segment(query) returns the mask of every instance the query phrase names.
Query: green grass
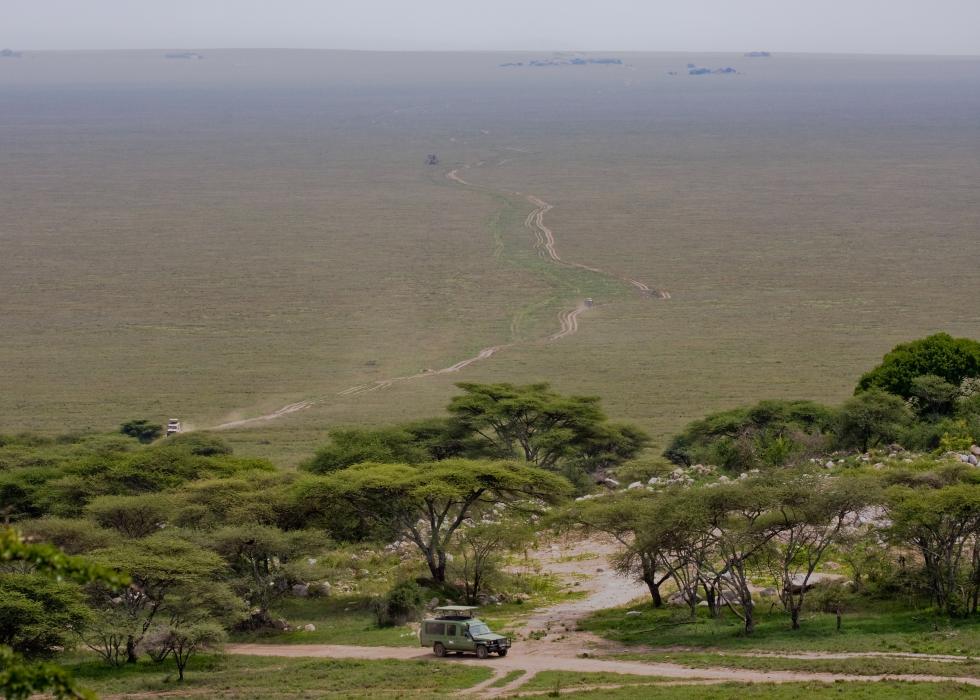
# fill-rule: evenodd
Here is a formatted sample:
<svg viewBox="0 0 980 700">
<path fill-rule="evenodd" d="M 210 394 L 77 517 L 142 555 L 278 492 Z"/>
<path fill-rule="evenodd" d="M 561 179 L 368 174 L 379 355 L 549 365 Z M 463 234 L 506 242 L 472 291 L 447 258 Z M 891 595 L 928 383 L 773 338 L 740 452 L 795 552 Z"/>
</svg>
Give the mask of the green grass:
<svg viewBox="0 0 980 700">
<path fill-rule="evenodd" d="M 504 687 L 524 675 L 525 675 L 526 671 L 522 669 L 517 669 L 510 671 L 493 682 L 489 687 L 496 688 Z"/>
<path fill-rule="evenodd" d="M 835 632 L 835 615 L 812 612 L 804 614 L 799 631 L 790 630 L 788 617 L 779 611 L 758 610 L 757 630 L 751 637 L 744 634 L 739 620 L 725 612 L 720 620 L 712 620 L 702 608 L 695 623 L 688 620 L 686 610 L 674 609 L 655 610 L 646 606 L 636 608 L 642 615 L 625 617 L 625 609 L 611 609 L 598 612 L 581 623 L 581 628 L 629 645 L 643 645 L 656 648 L 672 647 L 723 650 L 804 651 L 856 651 L 906 652 L 968 655 L 980 648 L 980 619 L 953 620 L 938 617 L 927 611 L 910 611 L 900 606 L 883 604 L 864 610 L 845 613 L 841 633 Z"/>
<path fill-rule="evenodd" d="M 824 700 L 845 698 L 849 700 L 945 700 L 976 697 L 977 687 L 956 684 L 879 682 L 875 683 L 836 683 L 832 684 L 816 683 L 756 684 L 725 683 L 716 685 L 668 686 L 658 687 L 654 685 L 643 687 L 640 696 L 635 688 L 625 688 L 562 693 L 561 697 L 584 698 L 591 700 L 633 700 L 639 696 L 647 700 L 729 700 L 736 698 L 743 700 Z"/>
<path fill-rule="evenodd" d="M 272 617 L 285 619 L 295 628 L 312 622 L 317 628 L 315 632 L 296 630 L 282 633 L 272 629 L 236 635 L 235 642 L 290 644 L 342 644 L 372 646 L 418 646 L 418 637 L 410 625 L 378 628 L 367 599 L 351 597 L 327 598 L 288 598 L 277 604 L 272 611 Z"/>
<path fill-rule="evenodd" d="M 519 688 L 520 692 L 552 690 L 557 686 L 564 690 L 573 690 L 577 687 L 602 685 L 631 684 L 640 684 L 671 680 L 663 677 L 635 675 L 607 672 L 576 672 L 554 671 L 540 671 Z"/>
<path fill-rule="evenodd" d="M 490 670 L 479 666 L 429 662 L 379 660 L 375 661 L 228 656 L 224 657 L 203 656 L 192 660 L 183 683 L 178 683 L 175 667 L 169 661 L 159 664 L 144 661 L 132 666 L 110 668 L 95 662 L 79 663 L 71 668 L 80 684 L 102 696 L 125 698 L 143 697 L 147 694 L 166 693 L 167 697 L 220 698 L 224 700 L 285 700 L 289 698 L 392 698 L 409 696 L 442 697 L 484 681 L 491 676 Z"/>
<path fill-rule="evenodd" d="M 945 662 L 905 658 L 866 657 L 841 659 L 800 659 L 769 657 L 753 657 L 708 653 L 671 652 L 667 653 L 644 653 L 616 655 L 620 658 L 632 660 L 675 663 L 696 668 L 721 667 L 767 671 L 786 671 L 819 672 L 861 675 L 907 675 L 911 674 L 956 677 L 980 677 L 980 660 L 957 662 Z"/>
</svg>

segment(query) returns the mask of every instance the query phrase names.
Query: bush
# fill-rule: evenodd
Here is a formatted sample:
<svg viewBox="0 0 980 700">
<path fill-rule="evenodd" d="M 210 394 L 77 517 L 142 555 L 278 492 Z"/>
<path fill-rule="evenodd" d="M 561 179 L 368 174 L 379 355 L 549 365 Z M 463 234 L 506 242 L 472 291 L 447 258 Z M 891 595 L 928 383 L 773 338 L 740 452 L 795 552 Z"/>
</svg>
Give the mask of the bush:
<svg viewBox="0 0 980 700">
<path fill-rule="evenodd" d="M 716 465 L 732 472 L 739 472 L 758 467 L 778 467 L 796 463 L 825 451 L 831 442 L 834 413 L 832 409 L 810 401 L 762 401 L 754 406 L 739 408 L 710 415 L 703 419 L 691 423 L 673 439 L 663 455 L 673 463 L 686 466 L 697 462 Z"/>
<path fill-rule="evenodd" d="M 932 375 L 955 386 L 960 386 L 964 379 L 980 376 L 980 342 L 965 338 L 955 339 L 943 332 L 925 338 L 898 345 L 885 355 L 881 363 L 861 377 L 854 393 L 858 393 L 876 388 L 907 398 L 913 396 L 913 384 L 917 377 Z"/>
<path fill-rule="evenodd" d="M 400 625 L 419 617 L 425 605 L 426 591 L 414 581 L 404 581 L 397 584 L 385 595 L 374 599 L 373 607 L 379 627 Z"/>
<path fill-rule="evenodd" d="M 130 420 L 120 426 L 120 433 L 135 438 L 141 443 L 147 444 L 152 442 L 159 437 L 163 432 L 163 426 L 151 423 L 148 419 Z"/>
<path fill-rule="evenodd" d="M 178 433 L 168 438 L 166 444 L 183 449 L 195 455 L 204 456 L 232 455 L 232 448 L 219 437 L 207 434 L 194 432 L 195 433 Z"/>
<path fill-rule="evenodd" d="M 69 554 L 81 554 L 109 546 L 117 537 L 114 532 L 103 528 L 89 520 L 50 517 L 34 520 L 24 521 L 18 524 L 25 537 L 54 545 Z"/>
</svg>

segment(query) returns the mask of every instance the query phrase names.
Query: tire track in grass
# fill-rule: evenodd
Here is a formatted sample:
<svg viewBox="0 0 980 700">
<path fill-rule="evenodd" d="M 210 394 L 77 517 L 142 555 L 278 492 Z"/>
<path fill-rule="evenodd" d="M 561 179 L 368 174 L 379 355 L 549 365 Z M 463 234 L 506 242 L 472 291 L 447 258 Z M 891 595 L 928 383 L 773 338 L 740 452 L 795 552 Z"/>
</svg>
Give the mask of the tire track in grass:
<svg viewBox="0 0 980 700">
<path fill-rule="evenodd" d="M 512 196 L 522 196 L 533 208 L 524 219 L 524 226 L 534 235 L 534 247 L 540 256 L 558 265 L 576 268 L 622 280 L 645 295 L 666 299 L 672 298 L 667 290 L 653 289 L 637 280 L 582 263 L 563 259 L 557 252 L 555 232 L 545 223 L 545 216 L 556 207 L 537 196 L 504 190 L 500 193 Z M 515 342 L 482 348 L 477 354 L 440 369 L 428 369 L 413 374 L 379 380 L 353 386 L 336 393 L 335 397 L 352 398 L 388 388 L 397 383 L 458 372 L 477 362 L 489 359 L 501 351 L 514 346 Z M 270 413 L 255 417 L 224 422 L 209 429 L 217 430 L 247 427 L 274 420 L 307 409 L 325 398 L 304 400 L 292 403 Z M 558 315 L 559 327 L 558 331 L 542 339 L 546 342 L 554 342 L 577 333 L 579 326 L 579 316 L 591 308 L 589 304 L 581 303 L 573 309 L 561 311 Z M 466 164 L 446 172 L 445 178 L 464 187 L 486 190 L 491 188 L 471 182 L 460 175 L 460 171 L 470 169 L 470 165 Z M 522 149 L 503 147 L 507 150 L 526 152 Z M 476 167 L 484 166 L 487 161 L 476 162 Z M 512 319 L 511 330 L 513 335 L 515 325 Z"/>
</svg>

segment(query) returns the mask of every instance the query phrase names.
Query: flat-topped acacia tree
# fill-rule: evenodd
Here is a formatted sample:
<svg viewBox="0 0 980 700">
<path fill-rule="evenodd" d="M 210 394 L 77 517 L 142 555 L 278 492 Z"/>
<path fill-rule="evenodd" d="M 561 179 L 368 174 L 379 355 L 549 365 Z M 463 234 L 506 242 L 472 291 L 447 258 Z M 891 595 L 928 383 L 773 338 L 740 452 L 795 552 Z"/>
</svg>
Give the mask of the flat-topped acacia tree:
<svg viewBox="0 0 980 700">
<path fill-rule="evenodd" d="M 454 459 L 420 464 L 362 464 L 334 472 L 322 478 L 318 494 L 342 502 L 366 521 L 399 534 L 414 543 L 422 553 L 434 581 L 442 584 L 446 578 L 447 551 L 458 529 L 483 511 L 503 506 L 526 514 L 542 510 L 549 504 L 556 503 L 568 493 L 569 485 L 562 477 L 530 465 L 512 462 Z"/>
<path fill-rule="evenodd" d="M 648 436 L 635 426 L 610 422 L 601 409 L 598 397 L 580 396 L 564 396 L 555 392 L 545 383 L 525 385 L 458 383 L 464 393 L 451 399 L 447 410 L 459 424 L 484 440 L 489 448 L 503 458 L 517 457 L 542 468 L 573 473 L 577 471 L 593 474 L 623 463 L 637 455 L 649 442 Z"/>
</svg>

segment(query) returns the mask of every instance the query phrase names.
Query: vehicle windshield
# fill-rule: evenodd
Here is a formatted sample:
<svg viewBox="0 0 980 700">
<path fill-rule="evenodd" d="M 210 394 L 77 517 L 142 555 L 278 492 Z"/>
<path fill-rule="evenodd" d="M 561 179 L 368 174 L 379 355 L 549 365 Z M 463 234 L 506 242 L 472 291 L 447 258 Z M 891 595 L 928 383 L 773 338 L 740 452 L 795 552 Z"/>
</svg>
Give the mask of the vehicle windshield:
<svg viewBox="0 0 980 700">
<path fill-rule="evenodd" d="M 473 624 L 468 627 L 470 633 L 475 636 L 477 636 L 490 633 L 490 628 L 485 624 Z"/>
</svg>

